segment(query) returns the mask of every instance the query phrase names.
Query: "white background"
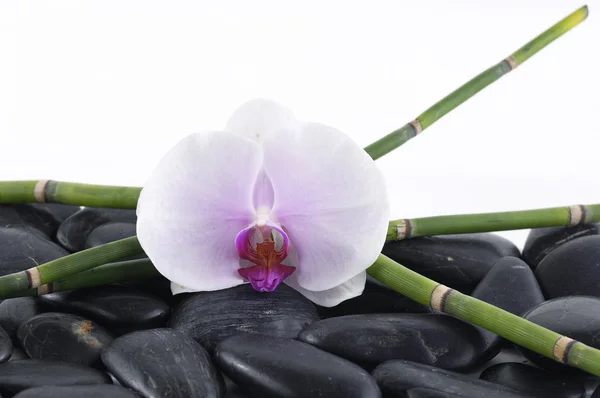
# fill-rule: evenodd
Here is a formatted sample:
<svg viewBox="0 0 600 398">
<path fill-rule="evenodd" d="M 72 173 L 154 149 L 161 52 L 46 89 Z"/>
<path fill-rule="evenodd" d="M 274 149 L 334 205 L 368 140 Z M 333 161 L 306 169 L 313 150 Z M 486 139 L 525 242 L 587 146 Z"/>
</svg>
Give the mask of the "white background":
<svg viewBox="0 0 600 398">
<path fill-rule="evenodd" d="M 232 111 L 242 103 L 257 96 L 273 99 L 291 108 L 300 119 L 324 122 L 345 131 L 362 147 L 411 120 L 436 101 L 483 70 L 496 63 L 584 3 L 577 1 L 367 1 L 106 1 L 0 1 L 0 180 L 44 179 L 141 186 L 161 156 L 178 140 L 194 131 L 221 128 Z M 395 218 L 522 209 L 599 202 L 598 161 L 600 70 L 600 3 L 591 2 L 589 19 L 426 130 L 423 134 L 377 162 L 386 176 Z M 522 246 L 527 231 L 501 233 Z"/>
</svg>

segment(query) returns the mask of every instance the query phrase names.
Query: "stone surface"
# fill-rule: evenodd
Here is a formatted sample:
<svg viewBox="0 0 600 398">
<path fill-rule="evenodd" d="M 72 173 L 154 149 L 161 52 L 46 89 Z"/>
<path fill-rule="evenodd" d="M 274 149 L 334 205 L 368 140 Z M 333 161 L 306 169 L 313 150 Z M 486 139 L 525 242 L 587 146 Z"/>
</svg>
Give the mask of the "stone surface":
<svg viewBox="0 0 600 398">
<path fill-rule="evenodd" d="M 497 235 L 489 233 L 479 234 L 452 235 L 416 238 L 385 243 L 382 253 L 405 266 L 431 279 L 467 294 L 471 292 L 498 260 L 506 256 L 520 257 L 519 249 L 511 242 Z"/>
<path fill-rule="evenodd" d="M 102 352 L 102 360 L 108 369 L 122 385 L 130 388 L 146 398 L 219 398 L 224 394 L 225 388 L 221 375 L 214 366 L 209 355 L 200 345 L 190 338 L 176 331 L 169 329 L 155 329 L 136 332 L 118 338 Z"/>
<path fill-rule="evenodd" d="M 79 365 L 61 362 L 30 360 L 14 360 L 0 366 L 0 391 L 11 395 L 32 387 L 45 386 L 81 385 L 100 384 L 110 383 L 110 379 L 106 374 L 91 368 Z"/>
<path fill-rule="evenodd" d="M 587 295 L 600 297 L 600 235 L 593 235 L 579 238 L 566 243 L 555 249 L 542 260 L 536 269 L 535 273 L 546 296 L 552 298 L 575 295 Z"/>
<path fill-rule="evenodd" d="M 215 352 L 215 360 L 221 370 L 243 390 L 253 397 L 276 398 L 284 396 L 290 398 L 335 397 L 356 398 L 380 398 L 381 394 L 373 378 L 365 371 L 353 363 L 312 346 L 295 340 L 244 334 L 221 341 Z"/>
<path fill-rule="evenodd" d="M 600 386 L 598 386 L 594 391 L 591 396 L 590 398 L 600 398 Z"/>
<path fill-rule="evenodd" d="M 135 223 L 137 218 L 134 210 L 107 209 L 95 208 L 85 208 L 75 213 L 65 220 L 59 227 L 56 234 L 56 238 L 59 243 L 68 250 L 72 252 L 76 252 L 85 249 L 86 242 L 90 234 L 99 226 L 112 222 L 124 222 Z"/>
<path fill-rule="evenodd" d="M 38 387 L 26 390 L 19 393 L 13 398 L 139 398 L 139 396 L 130 390 L 119 386 L 111 385 L 82 385 L 80 386 L 50 386 Z"/>
<path fill-rule="evenodd" d="M 370 370 L 384 361 L 395 359 L 403 359 L 436 366 L 441 368 L 458 370 L 467 368 L 475 363 L 483 352 L 483 341 L 475 327 L 448 315 L 438 314 L 363 314 L 324 319 L 308 326 L 299 333 L 298 339 L 356 363 Z"/>
<path fill-rule="evenodd" d="M 549 373 L 543 370 L 519 363 L 503 363 L 494 365 L 484 370 L 481 374 L 480 379 L 495 383 L 500 384 L 536 397 L 543 398 L 551 397 L 556 398 L 585 398 L 585 390 L 584 386 L 566 377 L 562 378 L 558 375 Z"/>
<path fill-rule="evenodd" d="M 392 360 L 379 365 L 372 373 L 382 391 L 384 397 L 405 397 L 408 390 L 415 388 L 427 388 L 471 398 L 481 397 L 490 398 L 524 398 L 530 396 L 507 387 L 481 380 L 470 378 L 462 374 L 422 364 L 401 360 Z"/>
<path fill-rule="evenodd" d="M 344 301 L 338 305 L 330 308 L 322 307 L 317 307 L 321 316 L 326 317 L 331 317 L 357 314 L 380 313 L 424 313 L 429 312 L 428 307 L 422 305 L 400 294 L 368 275 L 364 291 L 360 296 Z"/>
<path fill-rule="evenodd" d="M 37 204 L 16 204 L 6 205 L 0 204 L 0 226 L 5 227 L 11 227 L 26 226 L 31 227 L 41 232 L 48 238 L 53 237 L 62 220 L 61 216 L 65 213 L 66 209 L 59 209 L 51 207 L 52 205 L 41 206 Z M 66 206 L 72 214 L 74 206 Z M 62 205 L 53 205 L 57 207 Z"/>
<path fill-rule="evenodd" d="M 0 325 L 8 334 L 14 340 L 16 340 L 16 333 L 19 326 L 25 321 L 42 312 L 38 299 L 31 297 L 19 297 L 5 300 L 0 303 Z"/>
<path fill-rule="evenodd" d="M 68 254 L 64 249 L 52 242 L 26 229 L 18 228 L 10 228 L 0 227 L 0 276 L 22 271 L 64 256 Z"/>
<path fill-rule="evenodd" d="M 475 298 L 479 299 L 517 315 L 521 315 L 530 309 L 544 301 L 544 297 L 533 272 L 527 264 L 517 257 L 504 257 L 496 263 L 471 294 Z M 497 355 L 502 347 L 503 339 L 495 334 L 482 328 L 477 327 L 485 342 L 484 353 L 481 360 L 487 360 Z"/>
<path fill-rule="evenodd" d="M 558 247 L 566 243 L 581 237 L 600 234 L 600 224 L 584 224 L 580 225 L 567 227 L 554 227 L 531 229 L 524 246 L 522 257 L 534 270 L 542 260 L 552 251 Z"/>
<path fill-rule="evenodd" d="M 155 328 L 164 326 L 170 313 L 170 308 L 164 301 L 157 297 L 147 293 L 135 291 L 122 286 L 103 286 L 87 289 L 80 289 L 39 296 L 40 303 L 49 310 L 74 313 L 87 317 L 114 332 L 120 334 L 137 330 Z"/>
<path fill-rule="evenodd" d="M 85 248 L 90 248 L 98 246 L 118 240 L 134 236 L 136 235 L 136 223 L 120 222 L 109 222 L 111 223 L 104 224 L 94 229 L 89 235 L 85 243 Z"/>
<path fill-rule="evenodd" d="M 569 337 L 595 348 L 600 349 L 600 299 L 595 297 L 579 296 L 559 298 L 544 302 L 533 308 L 523 315 L 525 319 L 561 334 Z M 521 347 L 516 347 L 528 358 L 538 366 L 553 370 L 567 370 L 566 366 Z"/>
<path fill-rule="evenodd" d="M 1 326 L 0 328 L 0 364 L 5 362 L 9 360 L 12 355 L 13 349 L 13 345 L 11 337 L 8 334 Z"/>
<path fill-rule="evenodd" d="M 33 359 L 61 361 L 85 365 L 95 364 L 99 359 L 102 348 L 111 342 L 113 338 L 108 331 L 88 319 L 74 315 L 58 313 L 44 313 L 31 318 L 19 327 L 17 334 L 21 346 L 28 355 Z"/>
<path fill-rule="evenodd" d="M 460 397 L 464 398 L 466 396 L 458 395 L 446 392 L 425 388 L 415 388 L 407 391 L 405 397 L 408 398 L 460 398 Z"/>
<path fill-rule="evenodd" d="M 275 337 L 284 337 L 295 338 L 302 328 L 319 319 L 315 306 L 310 301 L 294 290 L 282 284 L 274 292 L 268 293 L 257 292 L 248 284 L 224 290 L 191 294 L 175 308 L 169 323 L 170 327 L 180 331 L 192 337 L 210 351 L 223 339 L 241 333 L 258 334 Z"/>
<path fill-rule="evenodd" d="M 9 361 L 12 361 L 24 359 L 29 359 L 29 358 L 25 352 L 19 347 L 17 346 L 13 346 L 13 351 Z"/>
</svg>

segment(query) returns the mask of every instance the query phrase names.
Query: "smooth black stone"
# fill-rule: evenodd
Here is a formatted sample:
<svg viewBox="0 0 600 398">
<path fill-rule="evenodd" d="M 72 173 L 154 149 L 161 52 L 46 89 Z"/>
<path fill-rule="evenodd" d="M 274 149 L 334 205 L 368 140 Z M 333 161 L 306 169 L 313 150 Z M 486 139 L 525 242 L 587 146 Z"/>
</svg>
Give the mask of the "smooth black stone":
<svg viewBox="0 0 600 398">
<path fill-rule="evenodd" d="M 324 319 L 308 326 L 299 333 L 298 340 L 311 344 L 321 349 L 352 361 L 370 370 L 384 361 L 395 359 L 403 359 L 436 366 L 441 368 L 457 370 L 470 367 L 478 360 L 484 348 L 483 341 L 475 327 L 451 316 L 440 314 L 363 314 Z"/>
<path fill-rule="evenodd" d="M 511 242 L 497 235 L 489 233 L 482 233 L 478 234 L 469 234 L 440 236 L 416 238 L 385 243 L 382 253 L 405 266 L 425 276 L 466 294 L 470 293 L 499 259 L 506 256 L 520 257 L 520 253 L 517 247 Z"/>
<path fill-rule="evenodd" d="M 116 333 L 122 334 L 137 330 L 156 328 L 164 326 L 170 313 L 170 308 L 163 300 L 147 293 L 134 291 L 120 286 L 104 286 L 94 288 L 74 290 L 39 296 L 40 304 L 52 311 L 68 312 L 85 316 Z"/>
<path fill-rule="evenodd" d="M 249 398 L 249 396 L 244 393 L 232 380 L 227 377 L 228 376 L 223 375 L 223 378 L 225 382 L 226 393 L 224 398 Z"/>
<path fill-rule="evenodd" d="M 69 363 L 32 360 L 14 360 L 0 366 L 0 389 L 3 393 L 14 394 L 27 389 L 40 386 L 90 385 L 95 384 L 105 384 L 110 382 L 109 378 L 106 374 L 94 369 L 80 365 L 73 364 Z"/>
<path fill-rule="evenodd" d="M 464 396 L 436 390 L 425 388 L 415 388 L 407 391 L 405 397 L 408 398 L 459 398 Z"/>
<path fill-rule="evenodd" d="M 530 309 L 544 301 L 544 297 L 533 272 L 529 266 L 519 258 L 513 257 L 504 257 L 496 263 L 471 294 L 475 298 L 482 300 L 516 315 L 521 315 Z M 501 337 L 485 329 L 477 327 L 486 344 L 482 360 L 491 359 L 499 353 L 504 341 Z"/>
<path fill-rule="evenodd" d="M 600 298 L 585 296 L 572 296 L 554 299 L 544 302 L 533 308 L 523 315 L 525 319 L 558 333 L 595 348 L 600 349 Z M 551 370 L 569 370 L 573 369 L 519 346 L 517 348 L 536 365 Z"/>
<path fill-rule="evenodd" d="M 16 346 L 16 348 L 14 345 L 12 354 L 9 360 L 10 361 L 20 360 L 25 359 L 29 359 L 29 357 L 27 355 L 20 347 Z"/>
<path fill-rule="evenodd" d="M 425 313 L 430 311 L 429 308 L 412 300 L 407 297 L 402 295 L 368 275 L 364 290 L 362 294 L 354 298 L 344 301 L 336 306 L 328 308 L 318 306 L 318 311 L 321 316 L 326 317 L 333 317 L 347 315 L 377 313 Z"/>
<path fill-rule="evenodd" d="M 158 297 L 167 302 L 171 305 L 172 302 L 179 302 L 185 294 L 173 295 L 171 291 L 171 282 L 163 276 L 157 276 L 151 278 L 139 281 L 132 281 L 112 284 L 114 285 L 137 291 L 149 293 Z"/>
<path fill-rule="evenodd" d="M 575 295 L 586 295 L 600 297 L 600 235 L 594 235 L 576 239 L 557 248 L 547 255 L 540 263 L 536 269 L 535 274 L 546 296 L 552 298 Z"/>
<path fill-rule="evenodd" d="M 353 363 L 312 346 L 295 340 L 245 334 L 222 340 L 215 351 L 215 360 L 220 369 L 243 390 L 253 397 L 276 398 L 284 396 L 290 398 L 309 398 L 314 397 L 375 398 L 381 397 L 380 391 L 372 377 L 364 370 Z"/>
<path fill-rule="evenodd" d="M 518 390 L 536 397 L 545 398 L 583 398 L 586 392 L 584 386 L 570 379 L 546 372 L 546 371 L 519 363 L 500 363 L 487 368 L 480 374 L 480 379 L 499 384 Z"/>
<path fill-rule="evenodd" d="M 84 250 L 87 239 L 94 229 L 110 222 L 124 222 L 135 223 L 137 220 L 135 210 L 130 210 L 91 208 L 85 208 L 68 217 L 59 227 L 56 234 L 56 238 L 59 243 L 68 250 L 72 252 Z"/>
<path fill-rule="evenodd" d="M 197 293 L 191 294 L 176 307 L 170 320 L 169 326 L 190 336 L 211 352 L 220 341 L 228 337 L 242 333 L 258 334 L 272 337 L 295 338 L 302 328 L 319 319 L 315 306 L 301 294 L 285 285 L 280 285 L 274 292 L 268 293 L 257 292 L 248 284 L 238 286 L 224 290 Z"/>
<path fill-rule="evenodd" d="M 401 360 L 392 360 L 379 365 L 372 373 L 382 391 L 384 397 L 406 397 L 406 390 L 423 387 L 454 394 L 464 397 L 475 398 L 481 397 L 490 398 L 522 398 L 530 396 L 507 387 L 481 380 L 470 378 L 461 374 L 427 365 Z"/>
<path fill-rule="evenodd" d="M 102 225 L 93 230 L 88 236 L 85 244 L 85 248 L 90 248 L 98 246 L 118 240 L 134 236 L 136 235 L 136 223 L 116 222 L 110 222 Z"/>
<path fill-rule="evenodd" d="M 600 386 L 598 386 L 594 391 L 590 398 L 600 398 Z"/>
<path fill-rule="evenodd" d="M 56 222 L 57 226 L 73 214 L 81 210 L 80 206 L 60 204 L 54 203 L 31 203 L 30 206 L 46 213 L 50 215 Z"/>
<path fill-rule="evenodd" d="M 33 359 L 70 362 L 75 364 L 90 365 L 95 364 L 99 359 L 101 350 L 113 340 L 111 334 L 106 330 L 88 319 L 71 314 L 53 313 L 44 313 L 31 318 L 20 326 L 17 332 L 18 338 L 24 351 Z"/>
<path fill-rule="evenodd" d="M 52 242 L 26 229 L 18 228 L 10 228 L 0 227 L 0 276 L 22 271 L 64 256 L 68 254 L 64 249 Z"/>
<path fill-rule="evenodd" d="M 50 386 L 38 387 L 26 390 L 19 393 L 13 398 L 139 398 L 139 396 L 130 390 L 114 385 L 89 385 L 85 386 Z"/>
<path fill-rule="evenodd" d="M 12 355 L 13 349 L 13 345 L 11 337 L 8 334 L 1 326 L 0 328 L 0 364 L 5 362 L 9 360 Z"/>
<path fill-rule="evenodd" d="M 522 257 L 534 270 L 539 264 L 550 252 L 568 242 L 585 236 L 596 235 L 600 235 L 600 224 L 584 224 L 582 225 L 563 227 L 552 227 L 531 229 L 524 246 Z"/>
<path fill-rule="evenodd" d="M 102 352 L 102 360 L 106 367 L 122 385 L 132 389 L 146 398 L 216 398 L 224 396 L 225 388 L 223 379 L 214 366 L 208 353 L 197 343 L 192 339 L 176 331 L 169 329 L 155 329 L 136 332 L 118 338 Z"/>
<path fill-rule="evenodd" d="M 4 205 L 0 204 L 0 226 L 5 227 L 13 227 L 26 226 L 34 228 L 42 233 L 48 238 L 52 237 L 57 229 L 60 223 L 51 213 L 43 209 L 37 208 L 29 204 L 18 204 Z"/>
<path fill-rule="evenodd" d="M 0 303 L 0 327 L 2 327 L 15 342 L 16 340 L 16 334 L 17 330 L 21 324 L 36 315 L 42 312 L 41 307 L 37 298 L 29 297 L 17 297 L 19 298 L 6 299 Z"/>
</svg>

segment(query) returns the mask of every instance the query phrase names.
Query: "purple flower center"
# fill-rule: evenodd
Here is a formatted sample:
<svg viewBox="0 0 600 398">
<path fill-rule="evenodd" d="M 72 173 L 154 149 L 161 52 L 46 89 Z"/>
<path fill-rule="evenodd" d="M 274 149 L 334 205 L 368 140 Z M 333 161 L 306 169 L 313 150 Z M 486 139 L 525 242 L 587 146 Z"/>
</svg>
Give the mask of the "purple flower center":
<svg viewBox="0 0 600 398">
<path fill-rule="evenodd" d="M 285 260 L 289 253 L 289 238 L 283 229 L 278 225 L 272 222 L 268 222 L 264 225 L 260 226 L 255 223 L 246 228 L 238 233 L 236 240 L 236 248 L 239 256 L 243 259 L 248 260 L 255 265 L 249 267 L 238 269 L 239 274 L 248 281 L 256 291 L 265 292 L 269 292 L 274 291 L 281 282 L 295 271 L 295 267 L 288 266 L 280 263 Z M 281 248 L 277 251 L 274 236 L 275 234 L 279 234 L 282 238 Z"/>
</svg>

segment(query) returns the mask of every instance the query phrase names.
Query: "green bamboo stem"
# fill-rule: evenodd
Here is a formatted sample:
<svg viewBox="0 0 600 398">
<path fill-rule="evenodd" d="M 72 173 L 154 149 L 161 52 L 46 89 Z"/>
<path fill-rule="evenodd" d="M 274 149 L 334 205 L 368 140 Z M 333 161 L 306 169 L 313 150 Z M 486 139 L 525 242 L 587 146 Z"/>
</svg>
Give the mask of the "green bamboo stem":
<svg viewBox="0 0 600 398">
<path fill-rule="evenodd" d="M 29 269 L 0 277 L 0 300 L 20 292 L 63 279 L 80 272 L 86 271 L 92 268 L 122 259 L 129 256 L 144 253 L 136 237 L 131 237 L 89 249 L 63 257 Z"/>
<path fill-rule="evenodd" d="M 69 277 L 34 288 L 14 293 L 11 297 L 4 297 L 7 298 L 30 296 L 36 296 L 75 289 L 86 288 L 116 283 L 135 281 L 139 281 L 161 275 L 160 274 L 149 259 L 141 259 L 105 264 L 89 270 L 69 276 Z"/>
<path fill-rule="evenodd" d="M 542 33 L 508 57 L 492 67 L 481 73 L 459 88 L 448 95 L 421 114 L 416 119 L 366 147 L 366 151 L 373 159 L 377 159 L 397 148 L 413 138 L 448 113 L 486 87 L 524 62 L 533 55 L 559 37 L 584 20 L 588 14 L 588 6 L 583 6 Z"/>
<path fill-rule="evenodd" d="M 472 233 L 537 228 L 556 226 L 572 226 L 587 223 L 600 222 L 600 204 L 592 204 L 590 205 L 578 205 L 530 210 L 473 214 L 437 216 L 420 218 L 395 220 L 390 222 L 386 239 L 390 241 L 399 240 L 422 236 Z"/>
<path fill-rule="evenodd" d="M 52 181 L 48 180 L 40 180 L 38 181 L 6 181 L 0 182 L 0 203 L 57 203 L 81 206 L 112 208 L 135 209 L 142 188 L 136 187 L 111 186 Z"/>
<path fill-rule="evenodd" d="M 381 254 L 376 261 L 367 271 L 373 277 L 400 293 L 422 304 L 484 328 L 515 343 L 561 363 L 581 369 L 600 377 L 600 351 L 540 326 L 492 305 L 463 294 L 418 274 L 408 269 L 385 256 Z"/>
</svg>

